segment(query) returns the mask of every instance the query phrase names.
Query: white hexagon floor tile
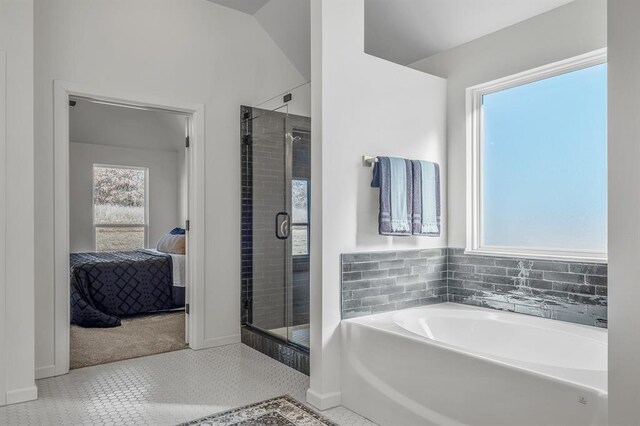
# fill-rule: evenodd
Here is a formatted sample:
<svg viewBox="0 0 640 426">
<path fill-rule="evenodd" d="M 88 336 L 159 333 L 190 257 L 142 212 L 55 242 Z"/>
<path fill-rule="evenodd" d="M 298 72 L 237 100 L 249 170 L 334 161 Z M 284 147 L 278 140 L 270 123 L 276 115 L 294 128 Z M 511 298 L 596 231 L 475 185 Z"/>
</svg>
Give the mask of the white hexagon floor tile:
<svg viewBox="0 0 640 426">
<path fill-rule="evenodd" d="M 242 344 L 236 344 L 200 351 L 184 350 L 75 370 L 66 375 L 37 381 L 39 400 L 0 408 L 0 425 L 171 425 L 285 394 L 304 402 L 309 382 L 308 377 Z M 321 413 L 340 425 L 367 426 L 374 424 L 342 406 Z"/>
</svg>

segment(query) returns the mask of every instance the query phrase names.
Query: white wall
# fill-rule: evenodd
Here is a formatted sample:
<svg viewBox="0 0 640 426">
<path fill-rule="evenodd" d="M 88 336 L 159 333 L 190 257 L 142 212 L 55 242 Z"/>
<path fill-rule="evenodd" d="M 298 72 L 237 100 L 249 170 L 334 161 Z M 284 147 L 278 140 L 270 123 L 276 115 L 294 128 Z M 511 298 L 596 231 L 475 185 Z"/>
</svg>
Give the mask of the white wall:
<svg viewBox="0 0 640 426">
<path fill-rule="evenodd" d="M 34 379 L 34 224 L 34 159 L 33 110 L 34 106 L 33 91 L 33 0 L 0 0 L 0 51 L 6 54 L 6 83 L 0 80 L 0 85 L 5 85 L 6 96 L 0 99 L 0 112 L 5 111 L 5 125 L 0 131 L 6 139 L 4 161 L 0 169 L 7 179 L 6 184 L 0 191 L 0 209 L 3 209 L 2 193 L 5 193 L 6 211 L 0 212 L 4 232 L 0 232 L 0 255 L 4 254 L 4 259 L 0 260 L 0 314 L 0 332 L 0 405 L 34 399 L 37 395 Z M 4 183 L 0 177 L 0 186 Z"/>
<path fill-rule="evenodd" d="M 252 106 L 268 110 L 273 110 L 277 109 L 281 112 L 287 112 L 291 114 L 310 117 L 311 113 L 311 83 L 308 83 L 291 89 L 270 99 L 265 100 L 256 105 L 250 105 Z M 292 100 L 285 104 L 283 101 L 283 94 L 292 94 Z"/>
<path fill-rule="evenodd" d="M 378 236 L 378 190 L 370 187 L 372 169 L 361 166 L 361 155 L 394 156 L 435 161 L 441 165 L 442 185 L 442 214 L 446 219 L 446 177 L 445 112 L 446 81 L 442 79 L 364 54 L 364 0 L 312 0 L 312 179 L 315 189 L 312 193 L 311 364 L 311 386 L 308 396 L 310 402 L 321 408 L 340 403 L 340 342 L 339 337 L 340 309 L 340 253 L 435 247 L 445 247 L 447 243 L 445 219 L 441 238 Z"/>
<path fill-rule="evenodd" d="M 94 233 L 92 217 L 93 165 L 98 164 L 148 168 L 148 248 L 155 248 L 159 239 L 175 227 L 180 225 L 179 216 L 181 209 L 179 188 L 180 184 L 179 165 L 179 153 L 172 151 L 127 148 L 75 142 L 70 144 L 69 178 L 70 184 L 70 252 L 94 251 Z"/>
<path fill-rule="evenodd" d="M 239 115 L 241 104 L 252 105 L 304 82 L 304 80 L 253 17 L 203 0 L 101 0 L 88 2 L 84 0 L 35 0 L 35 46 L 36 68 L 35 83 L 36 187 L 36 258 L 37 262 L 36 275 L 36 364 L 40 376 L 52 371 L 54 350 L 53 341 L 53 107 L 53 79 L 96 85 L 103 92 L 128 93 L 171 103 L 172 99 L 205 105 L 205 228 L 192 231 L 205 233 L 205 305 L 204 344 L 209 346 L 239 341 L 240 323 L 240 131 Z"/>
<path fill-rule="evenodd" d="M 608 316 L 609 338 L 609 425 L 616 426 L 637 424 L 640 417 L 640 320 L 637 304 L 640 299 L 640 220 L 640 193 L 637 186 L 640 181 L 640 144 L 638 140 L 640 133 L 640 43 L 640 3 L 635 0 L 611 0 L 608 6 L 608 18 L 609 138 L 608 142 L 609 182 L 608 190 L 609 196 L 609 271 Z"/>
<path fill-rule="evenodd" d="M 469 87 L 605 47 L 607 43 L 607 0 L 577 0 L 569 4 L 468 43 L 414 63 L 410 67 L 446 78 L 448 83 L 447 105 L 448 195 L 448 223 L 449 247 L 465 247 L 466 240 L 466 134 L 465 89 Z"/>
</svg>

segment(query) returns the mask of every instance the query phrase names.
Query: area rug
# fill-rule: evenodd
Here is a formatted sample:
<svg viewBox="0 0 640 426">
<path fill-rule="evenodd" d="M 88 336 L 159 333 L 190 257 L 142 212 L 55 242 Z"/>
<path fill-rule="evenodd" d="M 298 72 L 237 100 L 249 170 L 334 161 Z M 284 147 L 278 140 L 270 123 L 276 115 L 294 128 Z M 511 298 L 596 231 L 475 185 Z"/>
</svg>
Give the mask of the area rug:
<svg viewBox="0 0 640 426">
<path fill-rule="evenodd" d="M 194 425 L 205 426 L 319 426 L 339 426 L 325 417 L 313 411 L 301 403 L 289 396 L 285 395 L 260 402 L 230 410 L 181 424 L 180 426 L 190 426 Z"/>
<path fill-rule="evenodd" d="M 184 311 L 141 315 L 122 319 L 122 326 L 112 328 L 83 328 L 75 325 L 71 326 L 70 341 L 70 368 L 74 369 L 167 352 L 184 349 L 188 347 L 185 341 L 185 316 Z"/>
</svg>

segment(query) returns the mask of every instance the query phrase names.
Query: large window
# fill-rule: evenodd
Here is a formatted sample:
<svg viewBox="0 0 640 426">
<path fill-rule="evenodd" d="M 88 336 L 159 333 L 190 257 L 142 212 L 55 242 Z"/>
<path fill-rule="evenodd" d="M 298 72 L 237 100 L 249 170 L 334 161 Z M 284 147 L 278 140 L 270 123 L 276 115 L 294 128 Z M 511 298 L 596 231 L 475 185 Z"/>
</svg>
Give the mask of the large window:
<svg viewBox="0 0 640 426">
<path fill-rule="evenodd" d="M 295 256 L 305 256 L 309 254 L 309 194 L 309 181 L 305 179 L 292 179 L 292 226 L 291 230 L 292 242 L 292 254 Z"/>
<path fill-rule="evenodd" d="M 96 251 L 109 251 L 132 250 L 145 248 L 147 239 L 147 169 L 130 167 L 94 165 L 93 174 L 93 219 Z"/>
<path fill-rule="evenodd" d="M 469 189 L 467 251 L 478 253 L 524 255 L 552 258 L 568 258 L 588 260 L 606 260 L 607 230 L 607 72 L 605 52 L 598 52 L 468 89 L 468 109 Z"/>
</svg>

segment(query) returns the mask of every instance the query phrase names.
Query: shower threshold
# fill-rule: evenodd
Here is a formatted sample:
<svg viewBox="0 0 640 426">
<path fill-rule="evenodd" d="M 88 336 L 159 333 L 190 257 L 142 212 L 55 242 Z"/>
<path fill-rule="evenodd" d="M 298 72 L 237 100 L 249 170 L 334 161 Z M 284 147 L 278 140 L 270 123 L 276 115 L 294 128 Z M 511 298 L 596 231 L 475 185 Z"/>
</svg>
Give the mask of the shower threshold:
<svg viewBox="0 0 640 426">
<path fill-rule="evenodd" d="M 290 327 L 283 327 L 275 329 L 270 329 L 269 332 L 279 336 L 288 341 L 297 345 L 309 348 L 310 344 L 309 324 L 303 324 Z"/>
</svg>

